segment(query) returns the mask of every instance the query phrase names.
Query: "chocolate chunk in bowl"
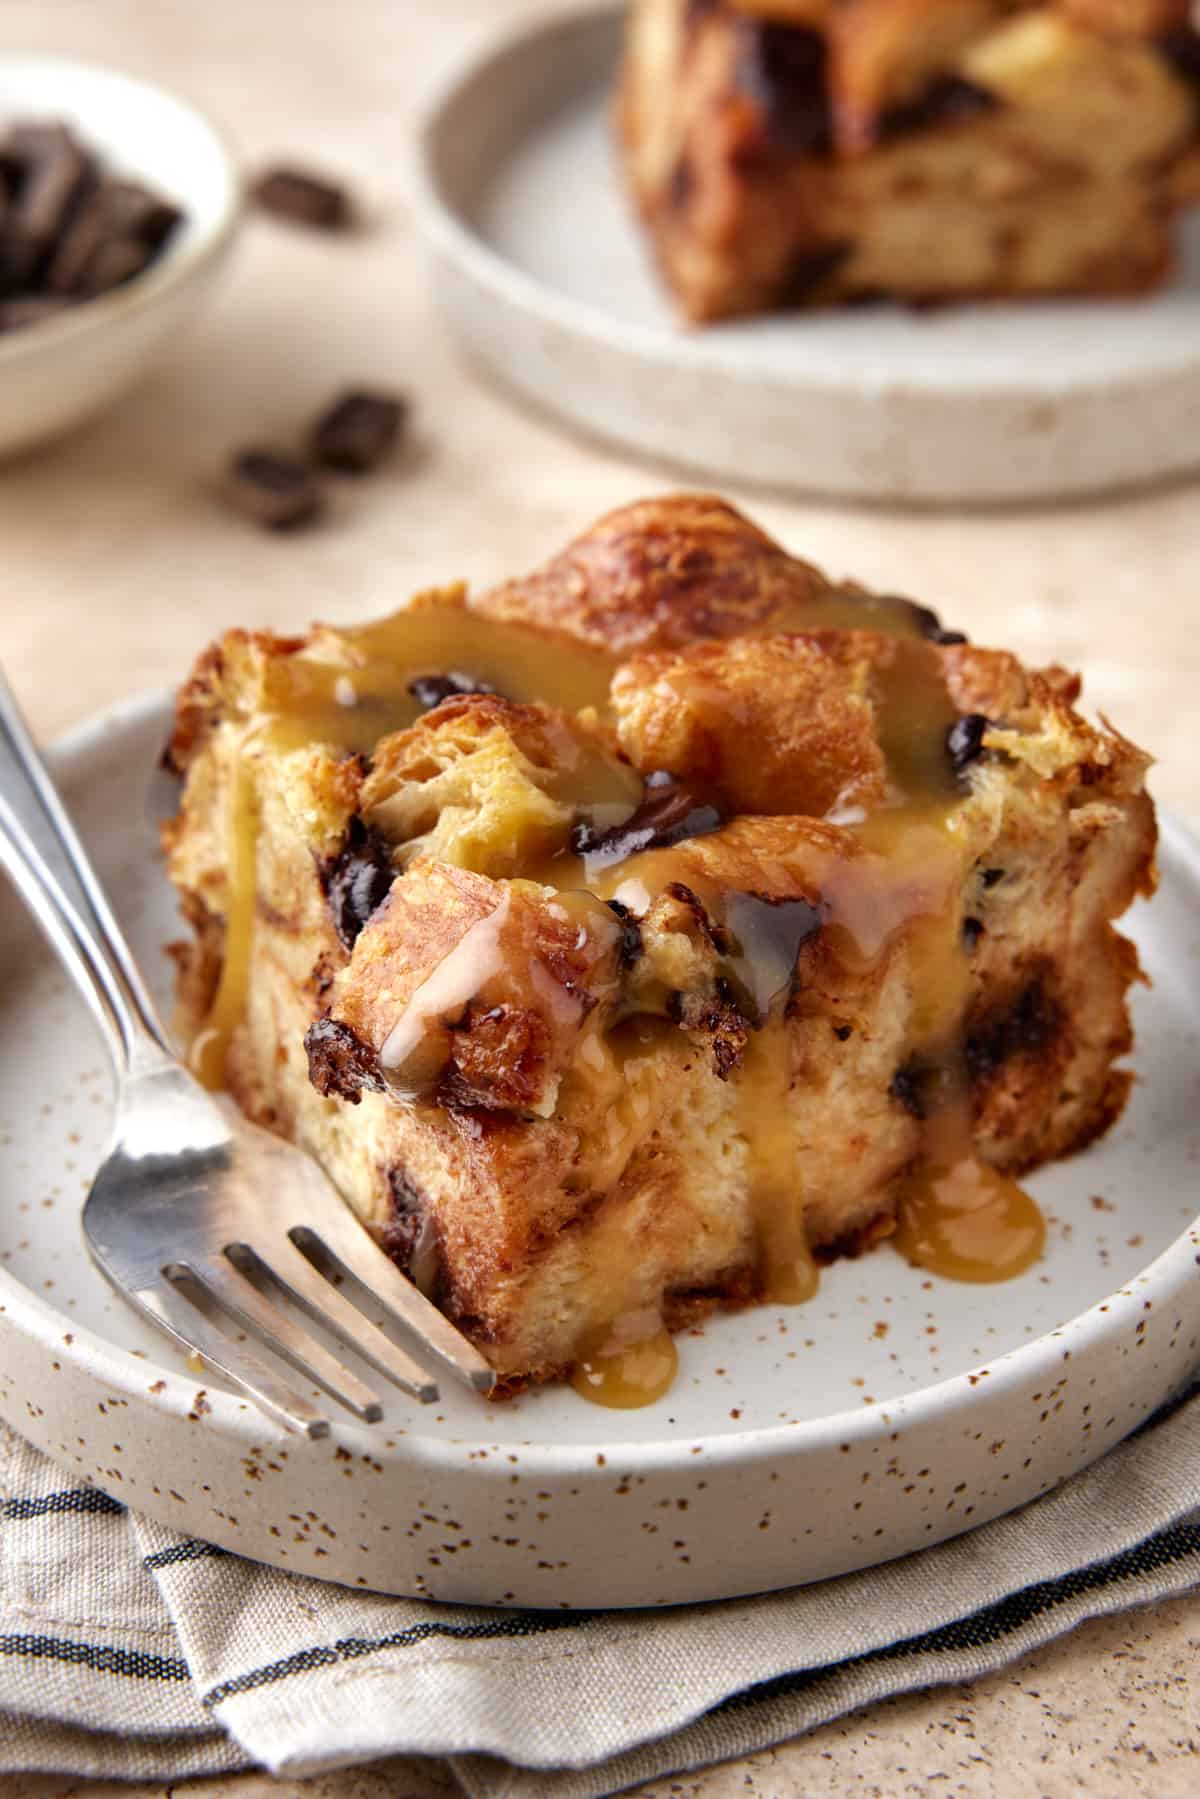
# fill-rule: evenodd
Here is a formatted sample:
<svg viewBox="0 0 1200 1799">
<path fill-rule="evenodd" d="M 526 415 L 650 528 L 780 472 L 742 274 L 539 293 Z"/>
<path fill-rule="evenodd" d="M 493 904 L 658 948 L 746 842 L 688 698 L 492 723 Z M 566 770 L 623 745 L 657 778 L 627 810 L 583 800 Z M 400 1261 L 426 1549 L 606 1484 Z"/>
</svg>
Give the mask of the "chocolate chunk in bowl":
<svg viewBox="0 0 1200 1799">
<path fill-rule="evenodd" d="M 24 123 L 11 127 L 4 150 L 9 165 L 19 170 L 16 190 L 5 225 L 39 257 L 50 254 L 87 189 L 100 181 L 98 163 L 65 127 L 56 124 Z"/>
<path fill-rule="evenodd" d="M 5 203 L 0 210 L 0 295 L 11 309 L 0 310 L 0 330 L 24 328 L 61 313 L 63 306 L 94 298 L 128 282 L 156 262 L 185 218 L 180 206 L 138 182 L 112 177 L 103 157 L 66 126 L 57 123 L 23 122 L 12 125 L 0 143 L 0 161 Z"/>
<path fill-rule="evenodd" d="M 148 266 L 163 249 L 183 219 L 182 209 L 136 182 L 114 181 L 95 187 L 76 210 L 61 237 L 46 270 L 45 287 L 54 294 L 94 293 L 122 278 L 117 250 L 123 249 L 130 274 Z"/>
<path fill-rule="evenodd" d="M 238 224 L 242 203 L 240 175 L 224 139 L 194 107 L 151 83 L 107 68 L 55 55 L 0 54 L 0 456 L 44 444 L 103 410 L 179 338 L 225 257 Z"/>
</svg>

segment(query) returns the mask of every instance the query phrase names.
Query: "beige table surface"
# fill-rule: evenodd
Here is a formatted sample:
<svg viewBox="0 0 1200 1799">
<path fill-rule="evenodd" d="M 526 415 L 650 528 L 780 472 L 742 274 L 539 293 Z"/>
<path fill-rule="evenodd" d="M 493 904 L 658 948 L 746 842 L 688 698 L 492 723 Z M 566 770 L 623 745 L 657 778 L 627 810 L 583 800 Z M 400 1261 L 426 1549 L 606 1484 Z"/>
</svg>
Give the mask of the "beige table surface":
<svg viewBox="0 0 1200 1799">
<path fill-rule="evenodd" d="M 0 16 L 2 47 L 52 49 L 115 63 L 186 92 L 227 124 L 250 164 L 283 150 L 345 172 L 369 202 L 370 228 L 340 244 L 253 220 L 203 321 L 148 383 L 100 424 L 55 452 L 0 470 L 0 656 L 39 731 L 50 736 L 119 697 L 175 681 L 203 641 L 230 622 L 293 628 L 317 616 L 343 621 L 379 612 L 421 585 L 456 576 L 484 581 L 529 567 L 604 508 L 676 484 L 662 471 L 564 436 L 476 383 L 457 361 L 429 302 L 422 259 L 403 200 L 402 156 L 411 104 L 436 67 L 491 22 L 532 10 L 527 0 L 209 0 L 204 6 L 152 5 L 143 0 L 8 0 Z M 1156 794 L 1200 826 L 1200 784 L 1194 762 L 1200 647 L 1200 494 L 1185 486 L 1106 503 L 975 516 L 857 510 L 734 494 L 795 549 L 835 571 L 918 595 L 976 638 L 1084 668 L 1090 700 L 1157 754 Z M 972 1689 L 939 1689 L 876 1706 L 767 1756 L 643 1789 L 642 1799 L 883 1795 L 1176 1795 L 1200 1791 L 1200 1723 L 1193 1683 L 1200 1607 L 1183 1600 L 1092 1624 Z M 411 453 L 370 482 L 340 486 L 324 527 L 286 540 L 260 535 L 221 510 L 212 490 L 229 448 L 252 439 L 285 442 L 344 380 L 395 383 L 413 394 L 419 423 Z M 306 1782 L 226 1779 L 189 1786 L 190 1799 L 256 1799 L 300 1792 L 314 1799 L 430 1798 L 449 1791 L 445 1779 L 406 1763 Z M 136 1792 L 16 1776 L 0 1780 L 0 1799 Z"/>
</svg>

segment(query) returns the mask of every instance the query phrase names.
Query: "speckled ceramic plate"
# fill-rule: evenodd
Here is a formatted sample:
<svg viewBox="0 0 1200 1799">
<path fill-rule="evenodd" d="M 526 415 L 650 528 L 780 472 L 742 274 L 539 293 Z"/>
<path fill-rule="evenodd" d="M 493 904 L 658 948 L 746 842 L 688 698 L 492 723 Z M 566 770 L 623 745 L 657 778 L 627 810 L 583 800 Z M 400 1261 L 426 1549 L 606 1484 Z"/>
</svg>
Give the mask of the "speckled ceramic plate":
<svg viewBox="0 0 1200 1799">
<path fill-rule="evenodd" d="M 695 332 L 677 325 L 627 203 L 613 144 L 609 99 L 618 53 L 621 8 L 610 6 L 523 28 L 472 60 L 439 92 L 420 133 L 415 184 L 418 216 L 433 243 L 437 294 L 453 328 L 475 359 L 503 382 L 585 430 L 710 476 L 859 498 L 990 501 L 1064 496 L 1164 476 L 1200 465 L 1200 224 L 1185 232 L 1180 273 L 1167 291 L 1139 299 L 960 306 L 926 313 L 885 306 L 734 321 Z"/>
<path fill-rule="evenodd" d="M 456 1391 L 428 1410 L 391 1395 L 381 1425 L 337 1424 L 332 1439 L 313 1443 L 283 1437 L 241 1400 L 193 1372 L 109 1290 L 82 1248 L 78 1208 L 110 1127 L 109 1075 L 89 1020 L 7 890 L 0 900 L 0 1414 L 65 1466 L 169 1523 L 271 1563 L 354 1584 L 462 1601 L 585 1608 L 693 1601 L 812 1580 L 909 1552 L 1015 1507 L 1082 1467 L 1143 1420 L 1200 1362 L 1200 1233 L 1195 1216 L 1200 1134 L 1195 1078 L 1200 1001 L 1200 850 L 1169 831 L 1159 897 L 1133 924 L 1154 987 L 1137 993 L 1139 1083 L 1126 1117 L 1101 1145 L 1031 1181 L 1051 1221 L 1045 1261 L 1002 1287 L 961 1286 L 924 1276 L 887 1248 L 829 1269 L 813 1302 L 719 1318 L 682 1340 L 679 1384 L 663 1402 L 639 1412 L 607 1412 L 555 1388 L 497 1406 Z M 55 765 L 145 967 L 168 984 L 161 946 L 179 929 L 154 850 L 146 796 L 166 720 L 161 704 L 141 703 L 81 730 L 59 749 Z"/>
</svg>

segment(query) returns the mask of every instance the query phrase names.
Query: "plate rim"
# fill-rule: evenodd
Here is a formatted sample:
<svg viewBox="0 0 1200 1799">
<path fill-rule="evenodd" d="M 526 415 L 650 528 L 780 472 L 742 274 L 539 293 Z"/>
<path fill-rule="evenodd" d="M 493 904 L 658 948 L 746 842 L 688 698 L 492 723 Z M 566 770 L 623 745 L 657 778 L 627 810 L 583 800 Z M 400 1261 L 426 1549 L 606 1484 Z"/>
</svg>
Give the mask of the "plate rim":
<svg viewBox="0 0 1200 1799">
<path fill-rule="evenodd" d="M 853 381 L 831 380 L 816 365 L 801 368 L 781 362 L 747 372 L 735 346 L 717 330 L 659 327 L 617 318 L 600 307 L 552 288 L 491 247 L 444 194 L 438 173 L 436 139 L 447 115 L 472 85 L 485 79 L 502 64 L 546 40 L 618 30 L 625 9 L 624 0 L 592 0 L 588 5 L 547 7 L 513 25 L 481 32 L 442 72 L 418 103 L 402 174 L 415 222 L 430 246 L 465 271 L 473 281 L 519 311 L 574 337 L 601 344 L 607 351 L 659 366 L 666 362 L 695 374 L 717 374 L 740 382 L 770 379 L 806 395 L 905 396 L 910 400 L 969 407 L 972 403 L 998 400 L 1017 409 L 1070 400 L 1074 404 L 1113 402 L 1200 373 L 1200 343 L 1147 367 L 1079 376 L 1052 366 L 1034 382 L 1008 366 L 973 371 L 969 382 L 942 379 L 931 369 L 860 372 Z M 1060 303 L 1087 304 L 1086 295 Z M 1110 304 L 1100 295 L 1091 304 Z M 925 322 L 936 328 L 937 313 Z M 1057 304 L 1051 295 L 1041 304 Z"/>
<path fill-rule="evenodd" d="M 606 1438 L 604 1449 L 619 1454 L 622 1469 L 682 1473 L 700 1452 L 710 1467 L 800 1457 L 833 1443 L 863 1446 L 902 1427 L 910 1430 L 937 1418 L 950 1425 L 986 1374 L 991 1392 L 1061 1364 L 1064 1349 L 1075 1351 L 1108 1334 L 1105 1316 L 1114 1314 L 1137 1286 L 1150 1284 L 1167 1296 L 1195 1283 L 1200 1262 L 1200 1210 L 1159 1254 L 1099 1300 L 1036 1338 L 909 1393 L 813 1418 L 709 1435 L 689 1432 L 641 1441 Z M 65 1354 L 79 1373 L 178 1421 L 193 1408 L 197 1380 L 124 1348 L 58 1310 L 8 1270 L 0 1266 L 0 1311 L 5 1321 L 61 1359 Z M 125 698 L 77 723 L 52 743 L 46 759 L 56 777 L 80 762 L 98 741 L 142 728 L 156 715 L 165 717 L 172 695 L 160 690 Z M 403 1433 L 403 1456 L 424 1472 L 453 1471 L 488 1438 L 422 1436 L 417 1411 Z M 519 1443 L 525 1473 L 583 1478 L 596 1473 L 597 1441 L 566 1445 L 534 1440 Z M 219 1387 L 206 1389 L 211 1412 L 205 1423 L 249 1443 L 284 1434 L 244 1399 Z M 1160 811 L 1160 859 L 1170 861 L 1200 897 L 1200 840 L 1171 814 Z M 149 1390 L 148 1374 L 167 1383 L 157 1392 Z M 339 1415 L 335 1428 L 364 1432 L 369 1427 L 345 1426 Z"/>
</svg>

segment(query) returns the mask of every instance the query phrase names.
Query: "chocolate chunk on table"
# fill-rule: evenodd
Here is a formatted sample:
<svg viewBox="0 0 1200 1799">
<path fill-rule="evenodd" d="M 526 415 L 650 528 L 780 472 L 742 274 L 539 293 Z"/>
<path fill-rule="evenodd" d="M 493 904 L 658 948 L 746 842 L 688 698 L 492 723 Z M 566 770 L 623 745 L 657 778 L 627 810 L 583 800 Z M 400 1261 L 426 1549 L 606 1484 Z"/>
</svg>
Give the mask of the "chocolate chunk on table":
<svg viewBox="0 0 1200 1799">
<path fill-rule="evenodd" d="M 321 511 L 322 495 L 317 480 L 306 464 L 292 455 L 271 449 L 252 447 L 236 453 L 230 465 L 225 492 L 231 506 L 249 520 L 267 529 L 282 530 L 294 528 L 310 522 Z"/>
<path fill-rule="evenodd" d="M 409 403 L 399 396 L 363 390 L 350 390 L 343 395 L 316 421 L 311 438 L 312 455 L 322 466 L 344 472 L 358 474 L 371 471 L 389 454 L 395 444 L 407 417 Z"/>
<path fill-rule="evenodd" d="M 343 186 L 324 177 L 293 167 L 278 167 L 263 174 L 253 187 L 252 197 L 260 207 L 287 221 L 325 230 L 345 230 L 353 224 L 354 212 L 347 190 Z"/>
</svg>

